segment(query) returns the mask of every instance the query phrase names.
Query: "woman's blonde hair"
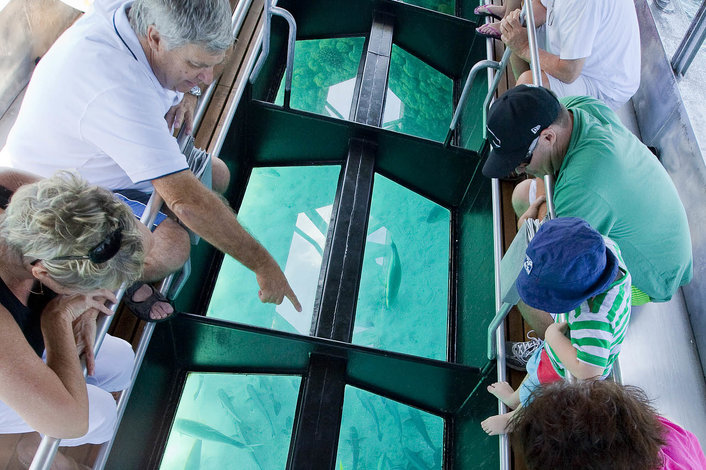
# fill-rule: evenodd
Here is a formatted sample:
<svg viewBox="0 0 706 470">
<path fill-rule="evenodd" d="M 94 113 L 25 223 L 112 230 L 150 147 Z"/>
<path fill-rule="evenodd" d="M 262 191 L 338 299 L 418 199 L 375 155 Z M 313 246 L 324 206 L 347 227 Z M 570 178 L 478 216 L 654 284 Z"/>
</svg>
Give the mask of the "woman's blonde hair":
<svg viewBox="0 0 706 470">
<path fill-rule="evenodd" d="M 141 277 L 144 261 L 144 254 L 141 236 L 131 210 L 108 190 L 89 184 L 77 175 L 65 171 L 56 173 L 53 177 L 20 187 L 12 197 L 0 224 L 0 235 L 8 246 L 22 256 L 41 260 L 51 278 L 63 286 L 84 291 L 100 288 L 116 289 L 124 282 L 131 283 Z M 86 256 L 117 231 L 122 235 L 119 251 L 105 262 L 96 263 L 89 259 L 59 260 L 53 259 L 68 256 Z"/>
</svg>

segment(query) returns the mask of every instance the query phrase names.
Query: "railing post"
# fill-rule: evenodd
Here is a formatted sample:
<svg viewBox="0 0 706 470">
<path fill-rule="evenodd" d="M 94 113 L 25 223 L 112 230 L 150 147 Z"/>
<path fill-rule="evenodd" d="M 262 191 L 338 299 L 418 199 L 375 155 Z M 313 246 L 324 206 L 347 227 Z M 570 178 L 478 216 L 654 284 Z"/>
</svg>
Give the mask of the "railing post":
<svg viewBox="0 0 706 470">
<path fill-rule="evenodd" d="M 677 49 L 671 61 L 671 65 L 677 77 L 684 76 L 703 43 L 706 38 L 706 2 L 703 2 L 694 17 L 683 39 Z"/>
</svg>

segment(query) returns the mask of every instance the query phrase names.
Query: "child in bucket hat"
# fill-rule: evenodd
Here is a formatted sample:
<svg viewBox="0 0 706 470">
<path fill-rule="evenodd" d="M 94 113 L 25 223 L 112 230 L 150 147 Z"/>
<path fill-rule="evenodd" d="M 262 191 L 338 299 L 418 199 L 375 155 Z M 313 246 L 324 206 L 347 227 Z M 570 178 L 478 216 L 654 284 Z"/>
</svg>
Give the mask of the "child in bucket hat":
<svg viewBox="0 0 706 470">
<path fill-rule="evenodd" d="M 608 375 L 619 352 L 629 323 L 631 300 L 631 279 L 615 242 L 601 235 L 580 218 L 566 217 L 549 220 L 542 225 L 528 246 L 522 269 L 515 283 L 520 297 L 528 306 L 553 314 L 567 313 L 567 321 L 550 325 L 546 330 L 544 344 L 534 352 L 527 365 L 528 374 L 516 391 L 506 382 L 499 382 L 489 386 L 488 390 L 514 411 L 491 417 L 480 423 L 484 430 L 491 435 L 505 433 L 510 419 L 518 407 L 527 402 L 532 391 L 541 384 L 564 379 L 567 371 L 577 379 L 604 378 Z"/>
</svg>

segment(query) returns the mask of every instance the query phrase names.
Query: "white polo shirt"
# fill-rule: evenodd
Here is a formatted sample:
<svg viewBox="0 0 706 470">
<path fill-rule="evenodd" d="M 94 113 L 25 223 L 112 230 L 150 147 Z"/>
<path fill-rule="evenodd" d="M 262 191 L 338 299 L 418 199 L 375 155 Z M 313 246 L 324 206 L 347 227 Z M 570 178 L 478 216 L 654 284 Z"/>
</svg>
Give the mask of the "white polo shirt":
<svg viewBox="0 0 706 470">
<path fill-rule="evenodd" d="M 545 25 L 546 29 L 546 51 L 568 60 L 586 58 L 581 74 L 592 81 L 599 91 L 614 100 L 625 102 L 636 92 L 640 84 L 641 56 L 638 21 L 633 0 L 542 0 L 542 4 L 547 8 Z"/>
<path fill-rule="evenodd" d="M 150 180 L 186 169 L 188 165 L 166 123 L 164 116 L 170 107 L 180 102 L 183 94 L 162 87 L 152 70 L 126 15 L 131 2 L 123 3 L 113 0 L 97 0 L 93 11 L 80 19 L 59 38 L 39 63 L 28 86 L 17 120 L 9 134 L 6 145 L 0 153 L 0 165 L 9 166 L 48 177 L 61 168 L 75 170 L 92 183 L 111 189 L 131 188 L 152 192 Z"/>
</svg>

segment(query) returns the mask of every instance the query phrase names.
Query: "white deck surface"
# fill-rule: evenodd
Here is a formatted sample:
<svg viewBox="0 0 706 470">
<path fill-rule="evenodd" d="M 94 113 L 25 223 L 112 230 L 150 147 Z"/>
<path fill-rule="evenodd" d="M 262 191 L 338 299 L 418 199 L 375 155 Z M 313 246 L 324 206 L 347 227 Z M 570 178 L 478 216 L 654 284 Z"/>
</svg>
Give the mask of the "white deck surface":
<svg viewBox="0 0 706 470">
<path fill-rule="evenodd" d="M 702 448 L 706 449 L 706 385 L 681 288 L 669 303 L 650 303 L 640 307 L 633 308 L 628 332 L 618 359 L 623 383 L 638 386 L 645 391 L 661 414 L 692 432 L 699 438 Z M 617 112 L 624 124 L 640 137 L 631 101 Z"/>
</svg>

